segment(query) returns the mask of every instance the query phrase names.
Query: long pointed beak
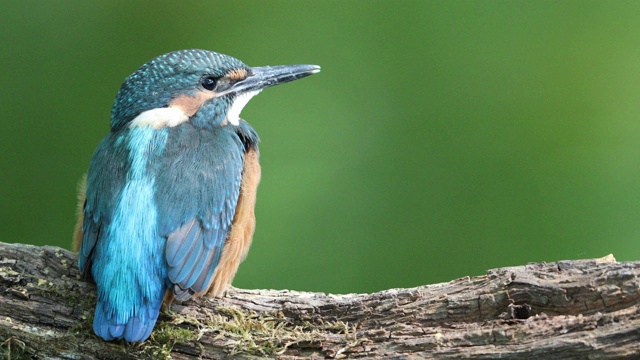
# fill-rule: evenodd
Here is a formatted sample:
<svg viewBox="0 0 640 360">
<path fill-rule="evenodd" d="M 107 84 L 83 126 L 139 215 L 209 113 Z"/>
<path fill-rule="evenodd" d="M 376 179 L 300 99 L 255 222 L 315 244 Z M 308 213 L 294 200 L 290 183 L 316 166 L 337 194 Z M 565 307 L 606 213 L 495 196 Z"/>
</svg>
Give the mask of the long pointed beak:
<svg viewBox="0 0 640 360">
<path fill-rule="evenodd" d="M 320 67 L 316 65 L 283 65 L 281 66 L 273 66 L 255 67 L 251 68 L 251 74 L 245 79 L 231 86 L 225 93 L 231 92 L 240 93 L 244 93 L 252 91 L 258 91 L 265 88 L 281 84 L 299 79 L 320 72 Z"/>
</svg>

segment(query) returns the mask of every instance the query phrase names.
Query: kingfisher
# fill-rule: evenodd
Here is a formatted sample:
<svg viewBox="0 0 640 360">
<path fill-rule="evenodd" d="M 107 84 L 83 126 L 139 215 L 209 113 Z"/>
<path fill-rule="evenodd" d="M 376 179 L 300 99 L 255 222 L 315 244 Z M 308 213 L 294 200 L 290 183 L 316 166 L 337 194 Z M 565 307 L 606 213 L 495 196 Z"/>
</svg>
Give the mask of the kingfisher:
<svg viewBox="0 0 640 360">
<path fill-rule="evenodd" d="M 321 71 L 317 65 L 295 65 L 250 67 L 234 57 L 210 51 L 193 49 L 166 53 L 146 63 L 125 80 L 116 96 L 110 119 L 110 131 L 97 147 L 91 159 L 88 171 L 81 182 L 78 199 L 78 219 L 74 234 L 74 246 L 78 254 L 78 266 L 83 275 L 96 283 L 97 297 L 93 326 L 95 334 L 107 341 L 122 339 L 131 342 L 145 341 L 153 330 L 163 302 L 184 301 L 200 296 L 219 296 L 232 281 L 240 264 L 247 255 L 254 234 L 256 193 L 261 174 L 257 132 L 240 117 L 240 112 L 250 99 L 265 88 L 299 79 Z"/>
</svg>

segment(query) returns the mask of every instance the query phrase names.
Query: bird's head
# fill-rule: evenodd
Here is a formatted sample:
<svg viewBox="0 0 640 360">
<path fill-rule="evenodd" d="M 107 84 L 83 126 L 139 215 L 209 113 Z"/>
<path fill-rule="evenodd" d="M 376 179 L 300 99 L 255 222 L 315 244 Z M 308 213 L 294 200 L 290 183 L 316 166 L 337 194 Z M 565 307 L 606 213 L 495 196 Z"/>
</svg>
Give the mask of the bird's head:
<svg viewBox="0 0 640 360">
<path fill-rule="evenodd" d="M 178 125 L 189 120 L 195 127 L 208 128 L 229 124 L 238 125 L 240 112 L 250 99 L 264 88 L 295 80 L 319 72 L 321 67 L 313 65 L 297 65 L 250 67 L 239 60 L 226 55 L 204 50 L 181 50 L 162 55 L 145 64 L 126 79 L 117 95 L 111 115 L 111 127 L 114 131 L 127 127 L 148 126 L 159 128 Z"/>
</svg>

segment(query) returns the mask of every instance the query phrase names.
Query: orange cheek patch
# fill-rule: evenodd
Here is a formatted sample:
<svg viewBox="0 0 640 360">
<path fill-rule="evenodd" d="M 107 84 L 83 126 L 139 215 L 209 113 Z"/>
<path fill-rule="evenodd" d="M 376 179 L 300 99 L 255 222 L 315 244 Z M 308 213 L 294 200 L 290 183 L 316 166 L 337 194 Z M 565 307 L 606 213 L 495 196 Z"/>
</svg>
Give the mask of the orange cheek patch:
<svg viewBox="0 0 640 360">
<path fill-rule="evenodd" d="M 226 75 L 229 79 L 233 81 L 237 81 L 245 79 L 248 75 L 246 70 L 241 68 L 239 68 L 231 71 Z"/>
<path fill-rule="evenodd" d="M 195 96 L 183 95 L 177 97 L 170 102 L 168 106 L 178 108 L 183 111 L 185 115 L 189 117 L 193 116 L 203 105 L 207 101 L 217 96 L 217 93 L 211 92 L 199 91 Z"/>
</svg>

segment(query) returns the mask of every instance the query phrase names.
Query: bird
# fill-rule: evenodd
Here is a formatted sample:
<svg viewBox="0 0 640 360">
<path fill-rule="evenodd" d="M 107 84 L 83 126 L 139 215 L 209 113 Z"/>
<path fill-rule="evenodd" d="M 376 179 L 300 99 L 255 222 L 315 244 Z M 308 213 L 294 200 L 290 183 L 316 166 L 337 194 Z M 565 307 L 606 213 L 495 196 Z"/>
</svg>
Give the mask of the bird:
<svg viewBox="0 0 640 360">
<path fill-rule="evenodd" d="M 73 237 L 74 247 L 78 254 L 78 267 L 84 277 L 96 283 L 97 295 L 93 326 L 94 333 L 106 341 L 123 339 L 129 342 L 142 342 L 150 337 L 163 303 L 171 304 L 172 300 L 185 301 L 198 296 L 218 297 L 233 280 L 239 265 L 247 255 L 254 234 L 256 193 L 261 174 L 257 133 L 239 114 L 251 98 L 266 88 L 299 79 L 320 72 L 318 65 L 291 65 L 252 67 L 233 57 L 207 50 L 190 49 L 171 52 L 152 59 L 126 78 L 116 96 L 110 115 L 110 130 L 94 151 L 86 173 L 79 184 L 78 217 Z"/>
</svg>

